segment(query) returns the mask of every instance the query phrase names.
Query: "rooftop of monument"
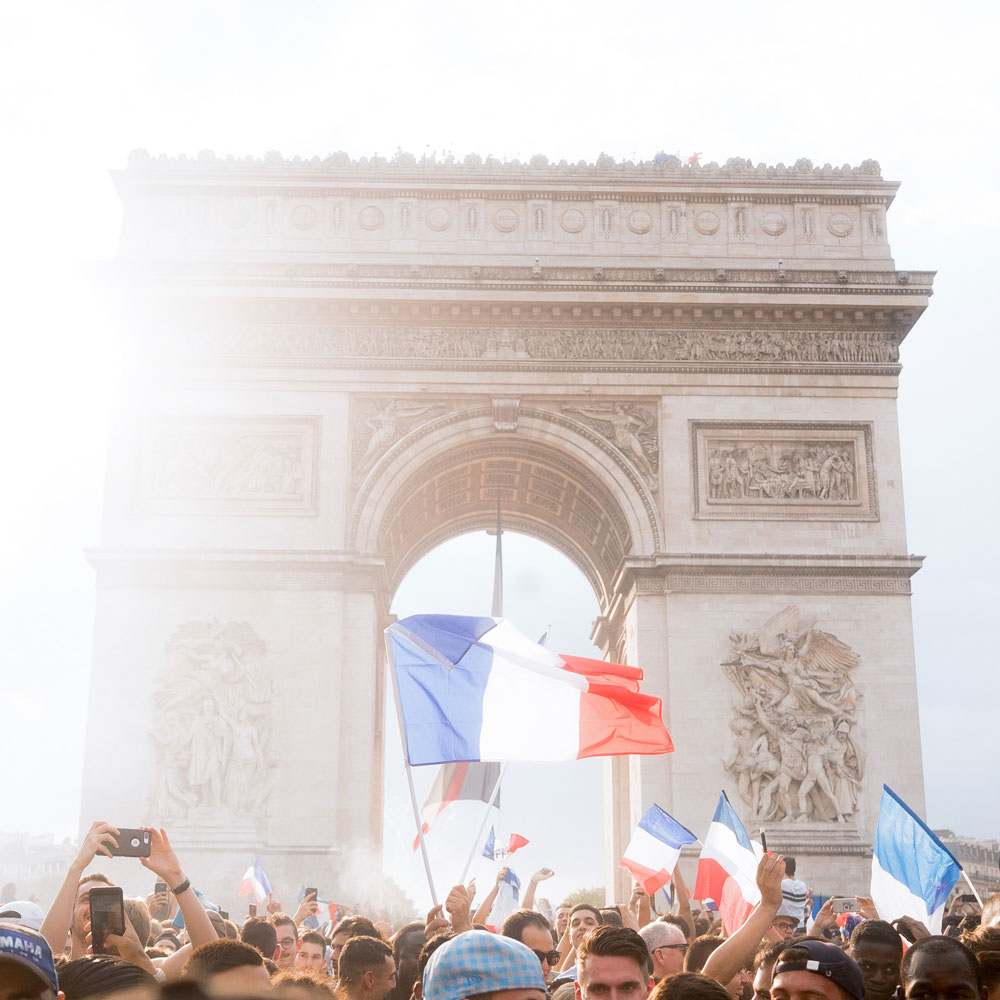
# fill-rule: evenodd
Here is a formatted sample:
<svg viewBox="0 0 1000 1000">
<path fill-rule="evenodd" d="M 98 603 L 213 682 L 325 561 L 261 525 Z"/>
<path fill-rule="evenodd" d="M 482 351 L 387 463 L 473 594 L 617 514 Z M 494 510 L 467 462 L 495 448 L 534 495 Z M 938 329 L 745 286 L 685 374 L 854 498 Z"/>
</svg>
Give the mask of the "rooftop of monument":
<svg viewBox="0 0 1000 1000">
<path fill-rule="evenodd" d="M 340 150 L 325 157 L 286 157 L 274 150 L 261 157 L 220 156 L 206 149 L 193 156 L 154 156 L 139 148 L 128 155 L 128 173 L 189 171 L 193 173 L 208 171 L 228 173 L 294 171 L 313 174 L 317 179 L 333 175 L 349 179 L 379 175 L 390 181 L 402 178 L 499 180 L 516 181 L 530 180 L 550 182 L 570 180 L 591 181 L 680 181 L 706 184 L 718 179 L 728 181 L 836 181 L 865 182 L 897 186 L 883 179 L 879 162 L 870 158 L 855 166 L 814 165 L 810 159 L 800 158 L 790 165 L 757 163 L 736 156 L 722 163 L 685 163 L 676 155 L 660 153 L 650 160 L 620 160 L 603 153 L 594 161 L 553 161 L 539 153 L 525 161 L 471 153 L 460 159 L 450 155 L 440 159 L 435 155 L 419 157 L 399 149 L 390 159 L 377 154 L 355 158 Z"/>
</svg>

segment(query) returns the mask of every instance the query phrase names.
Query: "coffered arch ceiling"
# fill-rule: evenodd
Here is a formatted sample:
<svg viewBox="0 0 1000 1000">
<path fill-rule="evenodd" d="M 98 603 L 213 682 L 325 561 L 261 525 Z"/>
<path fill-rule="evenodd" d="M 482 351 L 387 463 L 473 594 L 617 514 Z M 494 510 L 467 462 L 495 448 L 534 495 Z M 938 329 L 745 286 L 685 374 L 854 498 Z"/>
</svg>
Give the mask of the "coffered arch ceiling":
<svg viewBox="0 0 1000 1000">
<path fill-rule="evenodd" d="M 356 498 L 353 536 L 358 550 L 385 558 L 392 590 L 416 561 L 435 546 L 464 532 L 494 528 L 499 495 L 504 530 L 520 531 L 552 544 L 580 566 L 604 610 L 610 605 L 613 583 L 626 556 L 654 548 L 659 535 L 653 506 L 634 473 L 631 480 L 621 474 L 621 457 L 587 439 L 573 441 L 573 432 L 555 433 L 543 414 L 528 415 L 516 433 L 496 432 L 489 411 L 478 411 L 457 424 L 454 420 L 417 440 L 403 439 L 384 459 Z"/>
</svg>

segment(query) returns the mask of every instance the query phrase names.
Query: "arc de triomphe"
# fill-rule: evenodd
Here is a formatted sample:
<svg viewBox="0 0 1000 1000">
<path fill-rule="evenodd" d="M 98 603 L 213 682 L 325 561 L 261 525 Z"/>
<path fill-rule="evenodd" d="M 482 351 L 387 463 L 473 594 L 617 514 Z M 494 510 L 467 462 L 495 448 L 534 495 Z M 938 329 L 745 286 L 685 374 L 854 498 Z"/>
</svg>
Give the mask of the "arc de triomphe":
<svg viewBox="0 0 1000 1000">
<path fill-rule="evenodd" d="M 678 749 L 667 758 L 619 759 L 608 766 L 608 885 L 634 820 L 653 801 L 701 830 L 724 786 L 749 826 L 766 819 L 772 846 L 814 859 L 841 892 L 864 888 L 882 780 L 918 809 L 924 808 L 909 593 L 920 559 L 907 555 L 896 414 L 899 347 L 930 298 L 932 274 L 894 268 L 885 215 L 897 188 L 871 160 L 858 167 L 683 165 L 673 156 L 646 164 L 466 161 L 290 160 L 153 159 L 137 153 L 115 178 L 125 209 L 119 256 L 111 269 L 129 354 L 127 389 L 111 441 L 101 548 L 92 555 L 99 583 L 83 816 L 167 824 L 209 889 L 230 897 L 249 858 L 259 854 L 277 879 L 326 870 L 364 881 L 359 856 L 380 857 L 385 672 L 381 638 L 395 586 L 420 556 L 451 535 L 491 525 L 499 491 L 507 526 L 552 542 L 581 567 L 599 599 L 593 639 L 609 657 L 642 665 Z"/>
</svg>

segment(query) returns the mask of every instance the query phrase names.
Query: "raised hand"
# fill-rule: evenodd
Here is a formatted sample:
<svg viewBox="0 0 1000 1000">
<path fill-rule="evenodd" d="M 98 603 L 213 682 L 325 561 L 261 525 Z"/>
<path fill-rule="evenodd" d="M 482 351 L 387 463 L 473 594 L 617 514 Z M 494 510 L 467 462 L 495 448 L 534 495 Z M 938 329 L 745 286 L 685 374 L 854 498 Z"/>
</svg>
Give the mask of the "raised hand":
<svg viewBox="0 0 1000 1000">
<path fill-rule="evenodd" d="M 532 875 L 531 880 L 536 883 L 552 878 L 555 874 L 553 869 L 546 867 L 542 867 Z"/>
<path fill-rule="evenodd" d="M 316 893 L 309 893 L 300 903 L 293 917 L 293 921 L 297 926 L 308 917 L 315 915 L 319 912 L 319 906 L 316 900 Z"/>
<path fill-rule="evenodd" d="M 123 960 L 144 969 L 153 974 L 155 969 L 138 938 L 137 934 L 126 913 L 125 922 L 125 935 L 105 934 L 105 943 Z"/>
<path fill-rule="evenodd" d="M 871 897 L 860 896 L 855 897 L 859 905 L 859 911 L 863 919 L 869 919 L 876 920 L 880 918 L 876 907 Z"/>
<path fill-rule="evenodd" d="M 816 916 L 811 929 L 811 933 L 818 936 L 825 930 L 836 923 L 836 918 L 832 911 L 833 901 L 832 896 L 823 903 Z"/>
<path fill-rule="evenodd" d="M 508 871 L 508 867 L 502 867 L 499 871 L 496 878 L 496 884 L 497 888 L 502 883 Z"/>
<path fill-rule="evenodd" d="M 84 868 L 88 866 L 97 855 L 112 857 L 107 845 L 109 843 L 117 849 L 119 829 L 104 821 L 95 821 L 81 843 L 74 863 Z"/>
<path fill-rule="evenodd" d="M 443 906 L 439 904 L 429 910 L 426 917 L 424 930 L 425 940 L 429 940 L 433 937 L 450 929 L 449 920 L 442 915 Z"/>
<path fill-rule="evenodd" d="M 456 933 L 473 929 L 473 924 L 471 917 L 471 906 L 474 895 L 474 886 L 468 887 L 461 885 L 455 885 L 450 890 L 443 906 L 450 916 L 452 928 Z"/>
<path fill-rule="evenodd" d="M 781 905 L 783 900 L 781 882 L 785 875 L 785 862 L 783 856 L 768 853 L 763 855 L 759 861 L 756 876 L 756 883 L 761 893 L 762 904 L 777 910 Z"/>
<path fill-rule="evenodd" d="M 149 830 L 151 837 L 150 857 L 140 859 L 143 866 L 157 874 L 173 890 L 184 881 L 184 875 L 177 857 L 170 844 L 165 829 L 145 828 Z"/>
<path fill-rule="evenodd" d="M 281 906 L 280 902 L 273 899 L 273 894 L 269 892 L 268 901 L 266 905 L 266 910 L 270 915 L 281 911 Z"/>
</svg>

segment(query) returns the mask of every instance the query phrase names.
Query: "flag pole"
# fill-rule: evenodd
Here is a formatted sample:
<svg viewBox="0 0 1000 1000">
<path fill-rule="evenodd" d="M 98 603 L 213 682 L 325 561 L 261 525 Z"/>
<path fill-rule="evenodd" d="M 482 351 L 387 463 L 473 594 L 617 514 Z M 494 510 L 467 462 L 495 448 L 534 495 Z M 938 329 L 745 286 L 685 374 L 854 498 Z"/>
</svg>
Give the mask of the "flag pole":
<svg viewBox="0 0 1000 1000">
<path fill-rule="evenodd" d="M 408 758 L 400 699 L 396 675 L 392 662 L 392 657 L 389 646 L 388 636 L 386 636 L 387 667 L 389 671 L 393 689 L 403 755 L 414 819 L 420 846 L 431 899 L 433 907 L 438 905 L 423 829 L 412 776 L 412 771 Z"/>
<path fill-rule="evenodd" d="M 495 551 L 495 563 L 493 593 L 491 615 L 495 618 L 501 618 L 503 614 L 503 585 L 501 508 L 500 491 L 498 488 L 497 496 L 496 546 Z"/>
<path fill-rule="evenodd" d="M 488 820 L 492 808 L 499 792 L 501 782 L 508 767 L 508 762 L 503 762 L 485 809 L 482 821 L 460 879 L 460 883 L 464 885 L 473 861 Z"/>
<path fill-rule="evenodd" d="M 983 908 L 983 902 L 979 894 L 974 885 L 969 878 L 963 867 L 961 871 L 962 876 L 975 897 L 981 909 Z"/>
</svg>

